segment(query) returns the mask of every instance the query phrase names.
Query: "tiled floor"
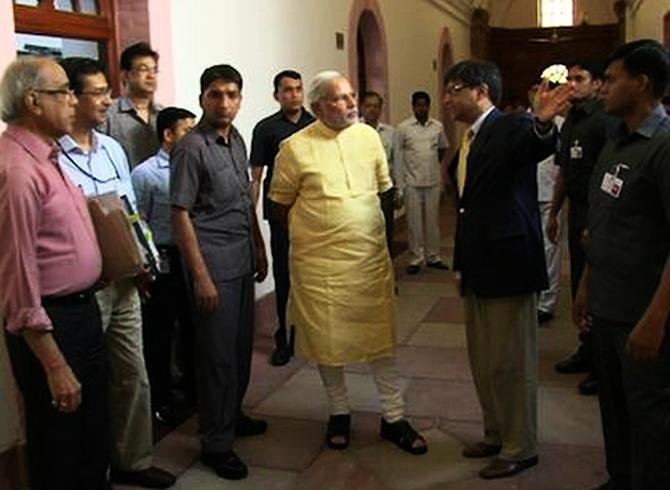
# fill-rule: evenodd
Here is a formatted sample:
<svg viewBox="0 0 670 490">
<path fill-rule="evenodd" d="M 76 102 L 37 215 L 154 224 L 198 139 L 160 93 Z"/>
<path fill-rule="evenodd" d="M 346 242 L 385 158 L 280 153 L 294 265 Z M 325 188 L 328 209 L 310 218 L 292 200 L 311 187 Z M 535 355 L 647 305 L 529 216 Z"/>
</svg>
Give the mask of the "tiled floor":
<svg viewBox="0 0 670 490">
<path fill-rule="evenodd" d="M 156 449 L 156 463 L 179 474 L 177 489 L 354 490 L 424 489 L 429 490 L 573 490 L 590 489 L 605 479 L 599 416 L 596 399 L 578 396 L 575 386 L 580 377 L 555 374 L 553 364 L 574 349 L 575 332 L 569 321 L 567 277 L 558 318 L 540 331 L 540 376 L 539 413 L 540 465 L 516 477 L 495 481 L 480 480 L 476 474 L 485 462 L 464 459 L 459 455 L 464 444 L 478 440 L 481 435 L 481 416 L 467 360 L 461 303 L 456 292 L 451 272 L 423 269 L 416 277 L 404 275 L 406 253 L 395 259 L 398 284 L 398 361 L 408 415 L 429 441 L 430 451 L 423 457 L 407 455 L 379 439 L 379 406 L 375 387 L 364 366 L 353 366 L 347 370 L 347 379 L 353 411 L 353 429 L 350 449 L 341 452 L 325 449 L 323 441 L 328 412 L 326 399 L 315 367 L 296 359 L 283 368 L 271 367 L 266 360 L 271 347 L 270 331 L 260 332 L 254 357 L 252 382 L 246 399 L 246 410 L 269 419 L 269 431 L 263 436 L 239 441 L 236 450 L 250 466 L 250 478 L 237 482 L 223 481 L 197 462 L 198 448 L 195 419 L 191 419 L 159 442 Z M 445 258 L 451 258 L 452 218 L 445 208 L 444 235 Z"/>
</svg>

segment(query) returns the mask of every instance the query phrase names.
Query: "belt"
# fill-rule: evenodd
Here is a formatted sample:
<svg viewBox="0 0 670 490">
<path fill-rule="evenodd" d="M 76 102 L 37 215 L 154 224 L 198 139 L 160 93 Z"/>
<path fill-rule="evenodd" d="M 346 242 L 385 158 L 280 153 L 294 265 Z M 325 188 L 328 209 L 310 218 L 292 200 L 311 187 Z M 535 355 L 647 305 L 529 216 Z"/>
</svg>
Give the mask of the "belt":
<svg viewBox="0 0 670 490">
<path fill-rule="evenodd" d="M 82 291 L 61 296 L 46 296 L 41 298 L 41 304 L 46 307 L 55 306 L 86 304 L 94 297 L 94 288 L 90 288 Z"/>
</svg>

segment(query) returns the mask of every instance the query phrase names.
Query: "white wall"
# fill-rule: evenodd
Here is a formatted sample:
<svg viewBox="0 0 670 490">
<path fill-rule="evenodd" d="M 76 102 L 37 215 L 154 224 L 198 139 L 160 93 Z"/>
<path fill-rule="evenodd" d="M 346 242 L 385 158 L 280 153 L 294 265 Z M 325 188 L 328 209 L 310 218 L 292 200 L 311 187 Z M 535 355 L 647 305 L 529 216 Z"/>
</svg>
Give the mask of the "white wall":
<svg viewBox="0 0 670 490">
<path fill-rule="evenodd" d="M 306 82 L 320 70 L 335 69 L 346 74 L 348 69 L 348 46 L 343 50 L 336 50 L 334 33 L 341 32 L 347 37 L 352 0 L 198 0 L 196 9 L 192 0 L 170 0 L 172 13 L 173 57 L 175 72 L 175 103 L 198 112 L 199 76 L 205 67 L 219 63 L 230 63 L 240 71 L 244 79 L 242 108 L 235 123 L 249 145 L 253 127 L 259 119 L 278 109 L 272 95 L 272 77 L 282 69 L 290 68 L 300 71 Z M 449 18 L 444 12 L 425 0 L 378 0 L 385 26 L 389 64 L 389 79 L 391 120 L 394 124 L 410 114 L 409 97 L 412 91 L 423 88 L 437 98 L 437 73 L 433 67 L 433 60 L 437 59 L 443 26 L 451 27 L 455 59 L 469 54 L 469 26 Z M 270 278 L 257 290 L 259 295 L 269 292 L 274 287 Z M 434 115 L 438 114 L 437 107 L 433 108 Z M 267 242 L 267 227 L 264 232 Z"/>
</svg>

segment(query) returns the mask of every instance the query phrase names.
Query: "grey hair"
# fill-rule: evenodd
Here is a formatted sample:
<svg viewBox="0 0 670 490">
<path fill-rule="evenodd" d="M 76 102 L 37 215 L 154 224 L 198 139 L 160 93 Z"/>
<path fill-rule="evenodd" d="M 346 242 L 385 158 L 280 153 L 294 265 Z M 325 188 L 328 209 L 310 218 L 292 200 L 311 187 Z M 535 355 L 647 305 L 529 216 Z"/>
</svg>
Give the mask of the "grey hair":
<svg viewBox="0 0 670 490">
<path fill-rule="evenodd" d="M 331 82 L 338 79 L 345 78 L 341 73 L 333 70 L 326 70 L 318 73 L 310 82 L 308 94 L 308 100 L 310 107 L 320 101 L 325 99 L 327 95 L 327 88 L 330 83 Z"/>
<path fill-rule="evenodd" d="M 42 70 L 45 63 L 50 58 L 38 57 L 22 57 L 12 62 L 6 69 L 0 82 L 0 119 L 6 123 L 10 123 L 17 120 L 22 116 L 24 109 L 24 96 L 29 90 L 36 89 L 42 86 L 43 76 Z"/>
</svg>

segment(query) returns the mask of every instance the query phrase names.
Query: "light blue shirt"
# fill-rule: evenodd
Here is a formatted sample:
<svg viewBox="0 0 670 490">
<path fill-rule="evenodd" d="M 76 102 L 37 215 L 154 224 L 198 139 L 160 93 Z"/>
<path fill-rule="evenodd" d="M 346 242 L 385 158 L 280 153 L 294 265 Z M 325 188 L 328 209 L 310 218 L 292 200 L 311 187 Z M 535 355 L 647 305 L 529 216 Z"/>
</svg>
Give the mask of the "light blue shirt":
<svg viewBox="0 0 670 490">
<path fill-rule="evenodd" d="M 148 224 L 153 234 L 155 243 L 161 245 L 170 245 L 174 244 L 171 221 L 171 207 L 169 189 L 170 170 L 169 154 L 162 149 L 157 153 L 134 168 L 131 173 L 132 184 L 137 197 L 138 207 Z"/>
<path fill-rule="evenodd" d="M 109 192 L 116 191 L 120 197 L 127 196 L 135 210 L 137 209 L 136 197 L 132 187 L 128 161 L 125 152 L 117 141 L 106 135 L 93 130 L 92 141 L 92 148 L 84 151 L 70 135 L 66 135 L 60 138 L 58 143 L 62 150 L 59 156 L 59 162 L 61 167 L 67 174 L 75 185 L 79 186 L 87 197 L 101 195 Z"/>
</svg>

